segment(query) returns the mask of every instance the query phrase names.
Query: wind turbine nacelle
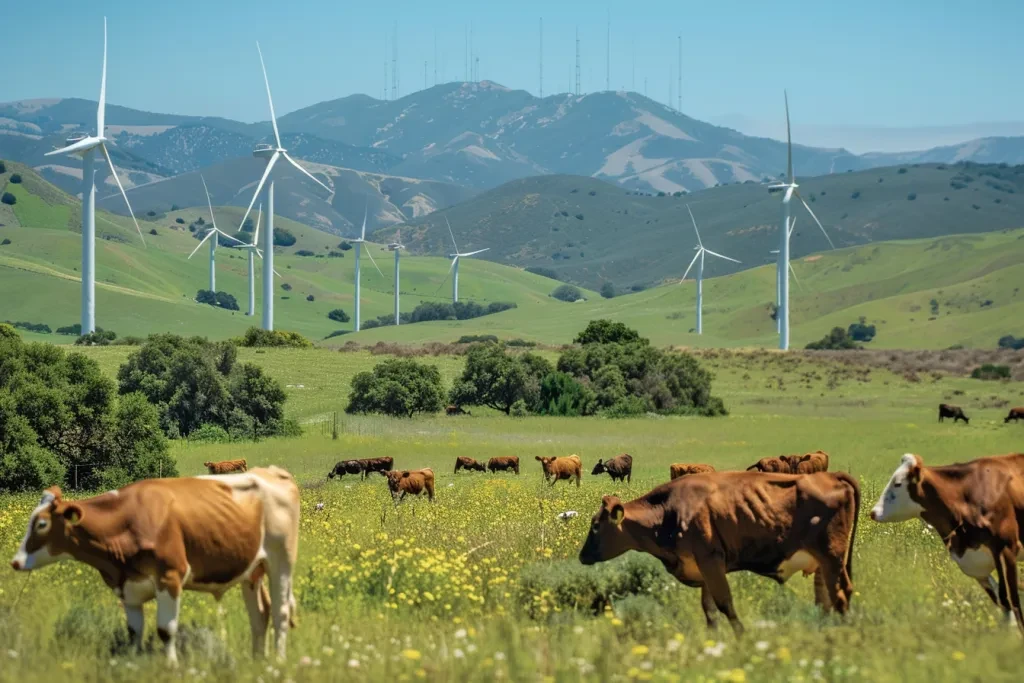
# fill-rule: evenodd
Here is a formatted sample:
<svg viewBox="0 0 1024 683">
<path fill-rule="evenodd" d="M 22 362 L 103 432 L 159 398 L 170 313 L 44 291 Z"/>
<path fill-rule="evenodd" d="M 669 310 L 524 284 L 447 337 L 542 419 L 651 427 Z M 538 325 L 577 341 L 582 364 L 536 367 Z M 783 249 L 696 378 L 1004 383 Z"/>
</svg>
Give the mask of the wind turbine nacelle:
<svg viewBox="0 0 1024 683">
<path fill-rule="evenodd" d="M 274 146 L 269 144 L 262 143 L 256 145 L 253 150 L 253 157 L 268 159 L 273 156 L 276 150 Z"/>
<path fill-rule="evenodd" d="M 396 251 L 401 249 L 405 247 L 402 245 L 395 243 L 388 243 L 387 247 L 389 251 Z"/>
<path fill-rule="evenodd" d="M 89 137 L 87 133 L 81 132 L 75 132 L 66 138 L 66 146 L 69 146 L 73 144 L 77 143 L 86 138 Z"/>
</svg>

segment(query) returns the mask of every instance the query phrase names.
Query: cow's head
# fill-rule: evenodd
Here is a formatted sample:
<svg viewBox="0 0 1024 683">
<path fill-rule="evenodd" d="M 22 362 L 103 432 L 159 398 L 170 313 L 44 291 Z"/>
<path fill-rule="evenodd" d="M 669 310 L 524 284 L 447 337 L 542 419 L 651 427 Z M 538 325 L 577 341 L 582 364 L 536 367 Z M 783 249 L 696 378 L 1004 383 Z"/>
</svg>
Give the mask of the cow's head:
<svg viewBox="0 0 1024 683">
<path fill-rule="evenodd" d="M 25 536 L 11 563 L 12 568 L 18 571 L 26 571 L 39 568 L 63 559 L 68 551 L 67 536 L 71 529 L 82 520 L 83 510 L 77 503 L 63 501 L 61 489 L 55 486 L 45 491 L 39 504 L 31 514 Z"/>
<path fill-rule="evenodd" d="M 409 471 L 403 471 L 389 470 L 389 471 L 380 472 L 386 477 L 389 488 L 393 494 L 399 491 L 399 485 L 401 480 L 410 476 Z"/>
<path fill-rule="evenodd" d="M 590 531 L 579 556 L 580 562 L 585 565 L 591 565 L 600 562 L 610 560 L 624 553 L 632 547 L 628 541 L 628 536 L 623 530 L 621 525 L 625 517 L 624 507 L 619 498 L 615 496 L 607 495 L 603 497 L 601 506 L 597 513 L 593 516 Z"/>
<path fill-rule="evenodd" d="M 599 459 L 595 465 L 592 471 L 592 475 L 598 475 L 604 473 L 606 469 L 605 465 L 602 459 Z"/>
<path fill-rule="evenodd" d="M 536 456 L 535 459 L 540 462 L 545 475 L 549 475 L 551 472 L 553 464 L 556 458 L 551 456 Z"/>
<path fill-rule="evenodd" d="M 920 456 L 912 454 L 906 454 L 902 457 L 900 465 L 896 470 L 885 488 L 879 500 L 870 513 L 871 519 L 877 522 L 901 522 L 917 517 L 923 511 L 923 507 L 917 502 L 919 498 L 918 489 L 924 464 Z"/>
<path fill-rule="evenodd" d="M 207 461 L 203 463 L 203 465 L 204 467 L 208 468 L 212 467 L 214 463 L 210 461 Z"/>
</svg>

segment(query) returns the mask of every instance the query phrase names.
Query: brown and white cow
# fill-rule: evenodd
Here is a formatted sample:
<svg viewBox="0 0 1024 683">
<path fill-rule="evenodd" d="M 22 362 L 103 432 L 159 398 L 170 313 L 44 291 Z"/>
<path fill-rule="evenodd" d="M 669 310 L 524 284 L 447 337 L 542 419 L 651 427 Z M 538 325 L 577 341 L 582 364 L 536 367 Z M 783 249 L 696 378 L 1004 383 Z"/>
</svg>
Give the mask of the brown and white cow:
<svg viewBox="0 0 1024 683">
<path fill-rule="evenodd" d="M 955 405 L 943 403 L 939 405 L 938 414 L 938 421 L 943 422 L 945 418 L 952 418 L 955 424 L 957 420 L 963 420 L 965 424 L 969 424 L 969 419 L 964 413 L 961 407 Z"/>
<path fill-rule="evenodd" d="M 468 471 L 478 471 L 482 472 L 486 471 L 486 466 L 481 462 L 467 456 L 458 456 L 455 464 L 455 468 L 454 472 L 457 474 L 462 468 Z"/>
<path fill-rule="evenodd" d="M 536 456 L 536 460 L 541 462 L 545 481 L 549 481 L 552 487 L 558 481 L 563 479 L 568 480 L 575 478 L 577 487 L 580 486 L 582 471 L 582 462 L 578 455 L 572 455 L 563 457 L 543 456 Z"/>
<path fill-rule="evenodd" d="M 1017 408 L 1012 408 L 1007 416 L 1004 420 L 1004 423 L 1008 424 L 1011 421 L 1024 421 L 1024 407 L 1015 407 Z"/>
<path fill-rule="evenodd" d="M 140 647 L 144 624 L 143 603 L 156 599 L 158 631 L 171 664 L 177 660 L 175 643 L 181 595 L 184 590 L 212 593 L 218 600 L 233 586 L 240 583 L 249 616 L 254 655 L 265 655 L 268 620 L 273 619 L 277 657 L 285 658 L 287 627 L 294 624 L 296 604 L 292 589 L 292 575 L 297 557 L 300 507 L 298 489 L 290 473 L 272 466 L 231 475 L 144 480 L 95 497 L 73 501 L 66 500 L 57 486 L 47 490 L 31 515 L 25 536 L 11 563 L 14 570 L 29 571 L 69 558 L 97 568 L 103 580 L 122 600 L 133 645 Z M 269 594 L 261 579 L 265 573 L 269 579 Z"/>
<path fill-rule="evenodd" d="M 716 471 L 713 466 L 706 464 L 696 464 L 676 463 L 670 465 L 670 479 L 674 480 L 680 477 L 695 474 L 712 473 Z"/>
<path fill-rule="evenodd" d="M 599 459 L 592 471 L 592 475 L 598 475 L 604 473 L 608 473 L 613 481 L 620 480 L 624 480 L 630 483 L 633 460 L 631 455 L 627 454 L 622 454 L 606 461 Z"/>
<path fill-rule="evenodd" d="M 791 472 L 795 474 L 808 474 L 816 472 L 823 472 L 828 471 L 829 463 L 829 455 L 823 451 L 819 450 L 812 453 L 802 455 L 786 456 L 791 468 Z"/>
<path fill-rule="evenodd" d="M 224 474 L 247 471 L 247 463 L 245 459 L 235 459 L 217 462 L 203 462 L 210 475 Z"/>
<path fill-rule="evenodd" d="M 951 558 L 965 574 L 975 579 L 995 603 L 1024 630 L 1019 592 L 1017 563 L 1024 560 L 1024 454 L 984 457 L 969 462 L 927 468 L 920 456 L 906 453 L 870 514 L 875 522 L 900 522 L 919 517 L 936 530 L 946 546 Z M 995 571 L 998 583 L 992 576 Z"/>
<path fill-rule="evenodd" d="M 748 472 L 752 471 L 770 473 L 792 473 L 792 466 L 785 455 L 777 457 L 766 457 L 761 459 L 746 469 Z"/>
<path fill-rule="evenodd" d="M 396 505 L 404 499 L 406 495 L 418 496 L 425 491 L 430 501 L 434 501 L 434 484 L 435 480 L 433 470 L 428 468 L 417 470 L 407 470 L 397 471 L 393 470 L 381 473 L 386 477 L 389 489 Z"/>
<path fill-rule="evenodd" d="M 487 466 L 489 472 L 506 471 L 514 471 L 517 476 L 520 472 L 519 461 L 519 456 L 497 456 L 489 459 Z"/>
<path fill-rule="evenodd" d="M 737 634 L 743 630 L 734 608 L 727 573 L 746 570 L 783 583 L 798 571 L 815 575 L 815 599 L 823 609 L 845 613 L 853 594 L 851 561 L 860 499 L 858 481 L 846 473 L 821 473 L 802 475 L 725 472 L 684 476 L 662 485 L 637 499 L 623 504 L 616 496 L 604 496 L 578 559 L 585 565 L 610 560 L 632 549 L 656 556 L 671 574 L 685 585 L 702 588 L 702 605 L 709 628 L 716 626 L 716 609 L 724 613 Z"/>
</svg>

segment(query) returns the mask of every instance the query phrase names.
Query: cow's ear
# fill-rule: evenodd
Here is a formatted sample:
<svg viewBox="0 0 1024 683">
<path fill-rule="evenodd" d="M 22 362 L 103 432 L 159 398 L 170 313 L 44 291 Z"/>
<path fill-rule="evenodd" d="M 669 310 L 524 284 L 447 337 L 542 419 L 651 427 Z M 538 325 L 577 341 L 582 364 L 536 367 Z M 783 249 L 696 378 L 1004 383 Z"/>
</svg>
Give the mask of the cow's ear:
<svg viewBox="0 0 1024 683">
<path fill-rule="evenodd" d="M 62 497 L 62 492 L 59 486 L 53 486 L 46 489 L 43 496 L 42 500 L 45 501 L 49 498 L 51 502 L 57 502 L 61 501 Z"/>
<path fill-rule="evenodd" d="M 70 503 L 65 507 L 61 513 L 67 525 L 71 526 L 75 526 L 82 522 L 84 512 L 80 506 L 74 503 Z"/>
<path fill-rule="evenodd" d="M 403 477 L 401 478 L 407 478 L 410 476 L 410 472 L 408 471 L 403 471 L 401 476 Z"/>
<path fill-rule="evenodd" d="M 542 461 L 542 457 L 540 456 L 535 456 L 535 459 L 538 461 Z"/>
<path fill-rule="evenodd" d="M 616 503 L 611 509 L 609 513 L 609 521 L 616 526 L 620 526 L 624 518 L 624 506 L 620 503 Z"/>
</svg>

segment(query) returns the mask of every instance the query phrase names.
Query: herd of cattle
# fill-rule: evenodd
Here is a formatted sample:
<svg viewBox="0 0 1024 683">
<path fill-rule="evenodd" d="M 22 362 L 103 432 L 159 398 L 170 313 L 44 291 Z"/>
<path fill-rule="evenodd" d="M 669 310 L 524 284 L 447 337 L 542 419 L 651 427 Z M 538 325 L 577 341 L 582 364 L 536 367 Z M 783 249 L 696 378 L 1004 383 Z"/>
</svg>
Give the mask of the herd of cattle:
<svg viewBox="0 0 1024 683">
<path fill-rule="evenodd" d="M 284 658 L 287 630 L 294 625 L 296 605 L 291 583 L 298 551 L 300 501 L 298 488 L 291 474 L 277 467 L 248 469 L 244 460 L 205 464 L 211 475 L 187 478 L 145 480 L 84 500 L 68 501 L 57 486 L 47 490 L 30 516 L 26 534 L 10 565 L 17 571 L 29 571 L 68 558 L 93 566 L 123 603 L 133 644 L 140 646 L 144 626 L 143 603 L 156 599 L 158 631 L 170 662 L 175 663 L 179 608 L 182 590 L 208 592 L 218 598 L 238 583 L 249 614 L 254 656 L 265 654 L 268 624 L 273 621 L 277 657 Z M 653 554 L 684 585 L 699 588 L 707 626 L 714 627 L 721 612 L 738 634 L 743 628 L 736 613 L 726 574 L 746 570 L 782 583 L 798 572 L 813 576 L 815 601 L 825 611 L 847 612 L 853 595 L 852 559 L 861 502 L 859 481 L 846 472 L 830 472 L 828 454 L 818 451 L 806 455 L 764 458 L 743 471 L 717 471 L 710 465 L 672 464 L 671 480 L 628 503 L 611 494 L 603 497 L 578 558 L 585 565 L 606 561 L 632 550 Z M 1016 563 L 1024 560 L 1024 454 L 985 457 L 963 464 L 927 468 L 919 455 L 906 454 L 869 514 L 875 522 L 899 522 L 921 517 L 940 536 L 951 558 L 1024 633 Z M 433 470 L 394 470 L 392 457 L 340 461 L 328 476 L 383 474 L 397 503 L 407 495 L 434 494 Z M 582 461 L 574 455 L 566 457 L 537 457 L 547 481 L 582 480 Z M 454 471 L 520 471 L 517 456 L 480 461 L 459 457 Z M 633 457 L 627 454 L 596 462 L 591 474 L 608 473 L 614 480 L 631 482 Z"/>
<path fill-rule="evenodd" d="M 939 405 L 938 414 L 938 421 L 942 422 L 947 418 L 953 419 L 954 423 L 960 420 L 969 425 L 969 419 L 960 406 L 943 403 Z M 1016 407 L 1010 409 L 1009 413 L 1004 419 L 1004 423 L 1024 421 L 1024 407 Z"/>
</svg>

